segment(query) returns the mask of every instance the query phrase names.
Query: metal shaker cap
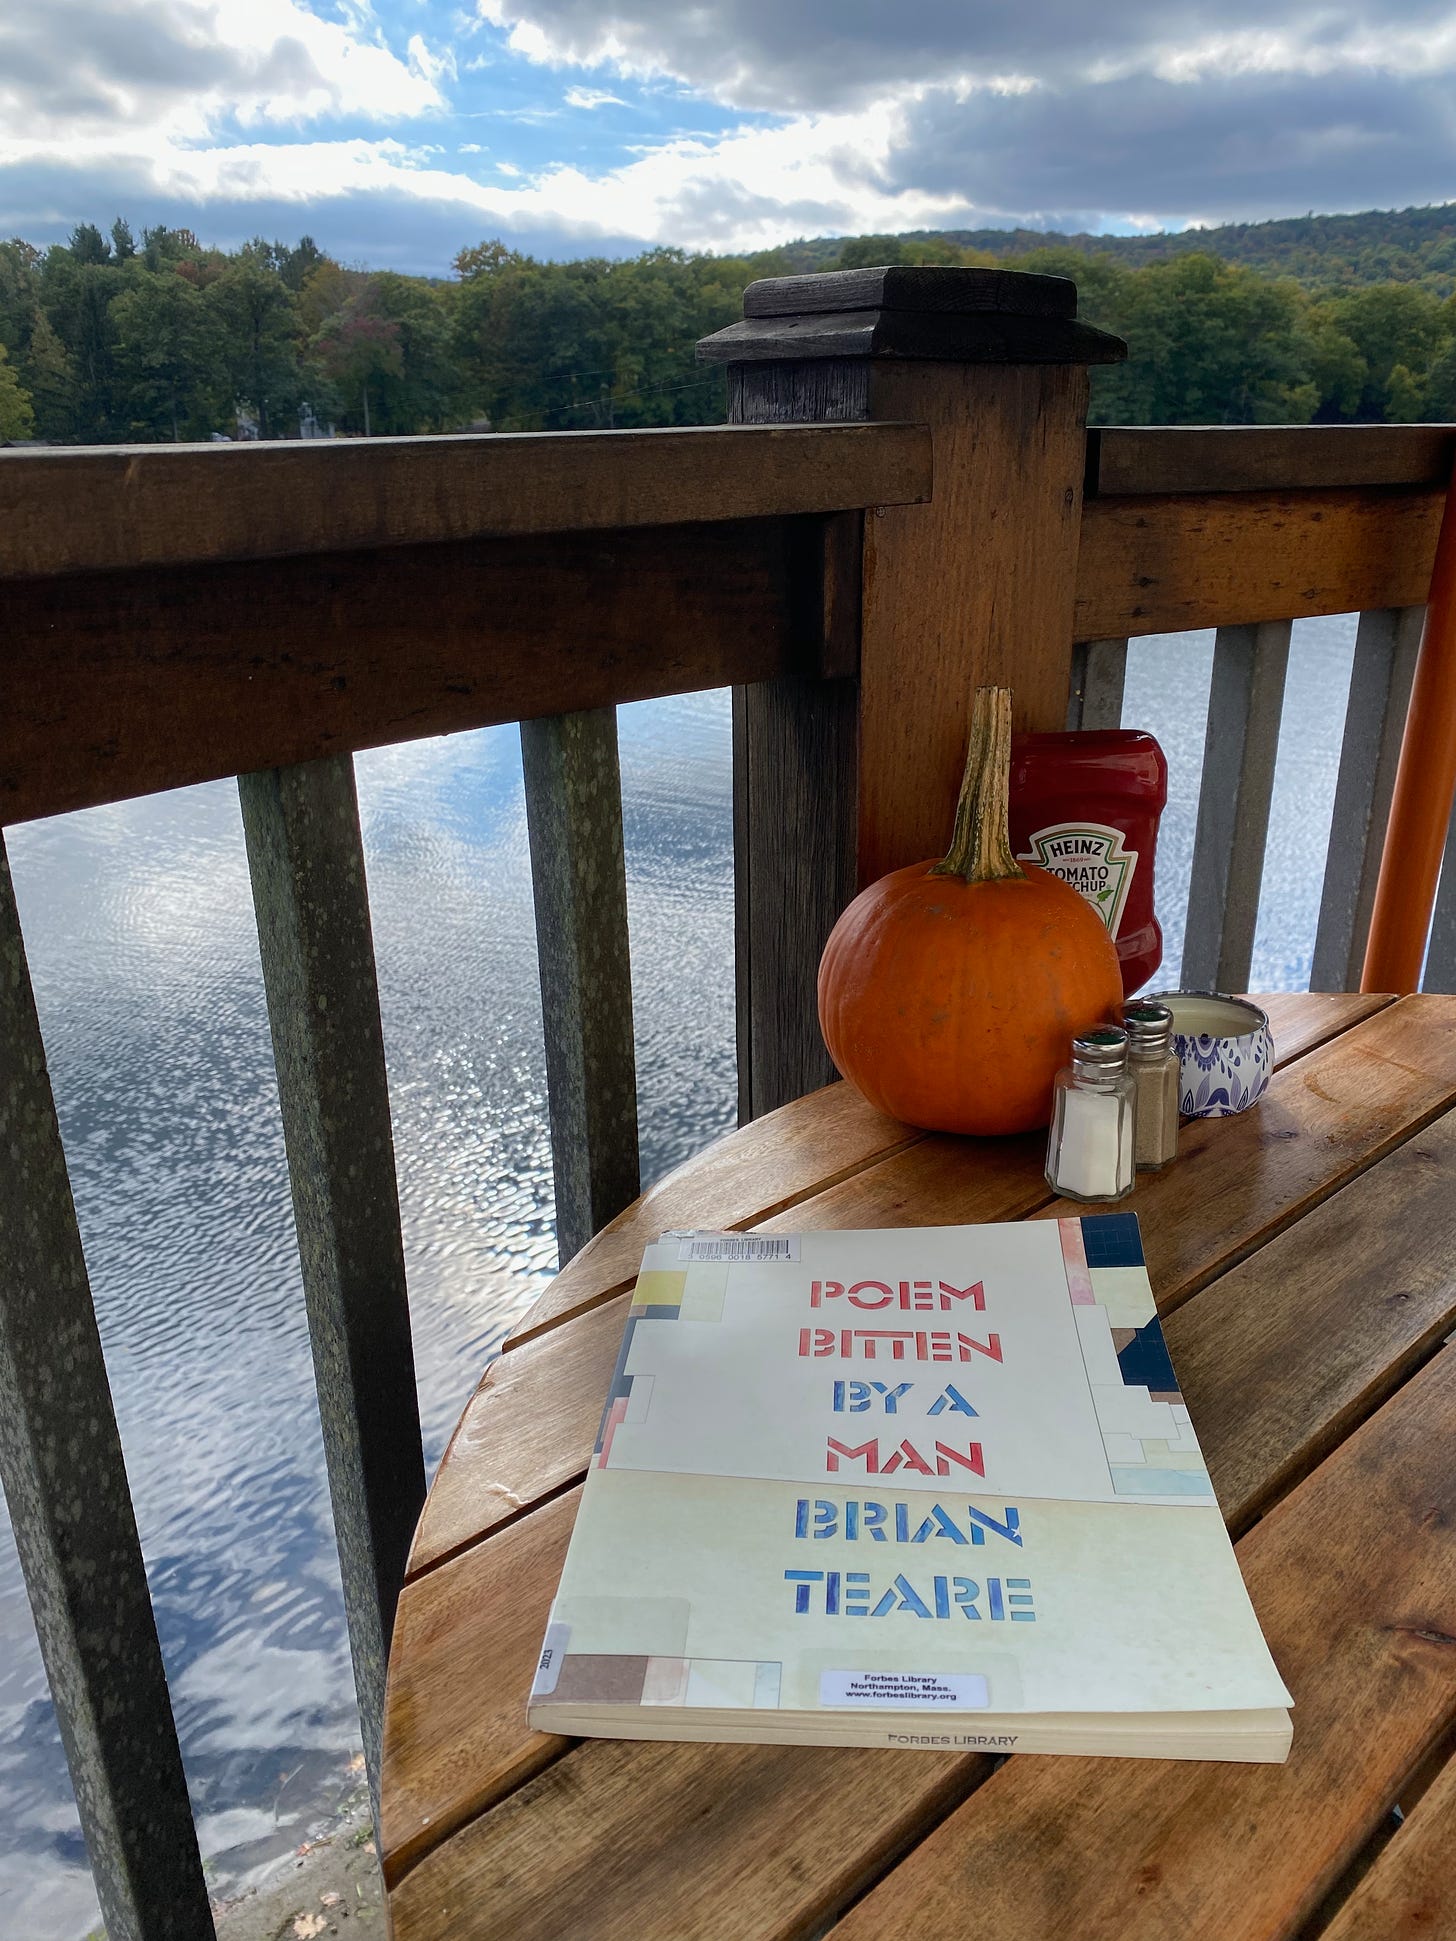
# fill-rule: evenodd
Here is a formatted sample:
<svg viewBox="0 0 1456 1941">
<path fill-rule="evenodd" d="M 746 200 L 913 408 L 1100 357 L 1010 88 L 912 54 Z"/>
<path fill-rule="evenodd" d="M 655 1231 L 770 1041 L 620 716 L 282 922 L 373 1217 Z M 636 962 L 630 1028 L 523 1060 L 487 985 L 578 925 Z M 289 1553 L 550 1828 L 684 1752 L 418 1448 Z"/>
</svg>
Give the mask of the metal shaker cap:
<svg viewBox="0 0 1456 1941">
<path fill-rule="evenodd" d="M 1124 1023 L 1131 1055 L 1144 1057 L 1166 1054 L 1170 1047 L 1173 1020 L 1171 1010 L 1165 1005 L 1150 1002 L 1130 1005 L 1124 1009 Z"/>
<path fill-rule="evenodd" d="M 1128 1043 L 1127 1033 L 1120 1027 L 1110 1025 L 1096 1028 L 1074 1038 L 1072 1045 L 1073 1062 L 1077 1069 L 1104 1075 L 1113 1075 L 1125 1069 Z"/>
</svg>

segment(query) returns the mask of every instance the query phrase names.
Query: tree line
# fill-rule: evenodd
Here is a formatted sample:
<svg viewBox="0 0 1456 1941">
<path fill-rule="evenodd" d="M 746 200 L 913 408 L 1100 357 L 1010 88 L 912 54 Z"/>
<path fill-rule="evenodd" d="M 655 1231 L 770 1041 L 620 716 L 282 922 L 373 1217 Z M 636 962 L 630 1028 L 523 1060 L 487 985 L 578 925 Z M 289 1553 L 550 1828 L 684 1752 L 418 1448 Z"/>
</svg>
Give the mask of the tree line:
<svg viewBox="0 0 1456 1941">
<path fill-rule="evenodd" d="M 627 260 L 540 261 L 493 240 L 462 250 L 447 281 L 339 264 L 307 237 L 292 245 L 258 239 L 233 252 L 207 248 L 187 229 L 133 230 L 119 218 L 108 231 L 82 223 L 65 243 L 40 250 L 19 239 L 0 244 L 0 440 L 92 443 L 299 435 L 301 427 L 364 436 L 480 428 L 528 430 L 713 423 L 725 414 L 722 372 L 695 364 L 696 340 L 738 319 L 747 282 L 804 268 L 805 244 L 735 258 L 657 248 Z M 1135 264 L 1067 242 L 1017 252 L 1016 267 L 1074 277 L 1081 292 L 1080 315 L 1128 339 L 1128 363 L 1094 372 L 1093 420 L 1100 423 L 1293 423 L 1456 419 L 1456 299 L 1417 279 L 1337 285 L 1268 274 L 1194 248 Z M 865 237 L 813 247 L 818 268 L 894 263 L 994 264 L 1005 259 L 949 236 Z"/>
</svg>

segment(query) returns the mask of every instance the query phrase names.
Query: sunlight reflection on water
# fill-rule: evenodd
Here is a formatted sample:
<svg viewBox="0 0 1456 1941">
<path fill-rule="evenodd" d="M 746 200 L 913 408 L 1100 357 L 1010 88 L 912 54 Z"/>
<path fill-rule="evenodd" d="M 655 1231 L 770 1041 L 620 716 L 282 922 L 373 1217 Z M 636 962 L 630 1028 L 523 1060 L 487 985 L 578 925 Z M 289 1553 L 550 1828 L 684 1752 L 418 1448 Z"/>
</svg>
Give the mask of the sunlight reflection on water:
<svg viewBox="0 0 1456 1941">
<path fill-rule="evenodd" d="M 357 1730 L 236 790 L 219 783 L 12 830 L 12 864 L 180 1733 L 214 1892 L 231 1891 L 297 1845 L 353 1788 Z M 484 1363 L 553 1270 L 554 1244 L 540 1012 L 517 732 L 502 728 L 362 755 L 357 764 L 383 1009 L 426 1451 L 431 1466 Z M 721 692 L 619 710 L 645 1181 L 659 1175 L 731 1125 L 734 1107 L 729 707 Z M 7 1522 L 0 1515 L 0 1933 L 69 1941 L 96 1921 L 95 1902 Z M 1253 988 L 1299 988 L 1306 982 L 1355 623 L 1344 618 L 1296 627 Z M 1167 983 L 1175 980 L 1206 706 L 1211 636 L 1134 643 L 1125 718 L 1158 734 L 1174 772 L 1158 875 Z"/>
</svg>

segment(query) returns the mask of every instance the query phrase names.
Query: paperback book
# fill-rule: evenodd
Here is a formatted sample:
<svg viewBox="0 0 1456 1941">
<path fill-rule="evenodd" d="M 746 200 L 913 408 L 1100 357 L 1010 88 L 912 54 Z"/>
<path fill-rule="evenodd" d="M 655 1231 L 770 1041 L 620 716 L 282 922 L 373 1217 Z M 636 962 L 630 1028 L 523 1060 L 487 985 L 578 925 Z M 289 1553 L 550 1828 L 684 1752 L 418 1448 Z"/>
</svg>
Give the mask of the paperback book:
<svg viewBox="0 0 1456 1941">
<path fill-rule="evenodd" d="M 672 1233 L 647 1249 L 528 1707 L 533 1728 L 591 1736 L 1283 1761 L 1291 1744 L 1290 1703 L 1251 1607 L 1158 1322 L 1135 1214 L 979 1226 L 765 1235 Z"/>
</svg>

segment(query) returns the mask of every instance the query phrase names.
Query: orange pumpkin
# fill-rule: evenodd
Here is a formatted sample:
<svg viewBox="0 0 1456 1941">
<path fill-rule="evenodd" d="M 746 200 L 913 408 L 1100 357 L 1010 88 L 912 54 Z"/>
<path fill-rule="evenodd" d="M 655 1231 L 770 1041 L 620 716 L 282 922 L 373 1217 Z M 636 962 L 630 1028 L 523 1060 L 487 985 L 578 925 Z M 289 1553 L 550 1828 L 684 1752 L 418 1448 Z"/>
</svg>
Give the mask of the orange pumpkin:
<svg viewBox="0 0 1456 1941">
<path fill-rule="evenodd" d="M 1071 1038 L 1100 1022 L 1120 1017 L 1123 993 L 1117 950 L 1102 920 L 1076 890 L 1044 869 L 1017 863 L 1007 835 L 1012 695 L 1007 689 L 981 688 L 976 695 L 971 741 L 950 850 L 942 861 L 916 863 L 866 887 L 839 917 L 823 953 L 817 984 L 824 1041 L 838 1069 L 881 1111 L 916 1127 L 957 1133 L 1010 1135 L 1048 1123 L 1054 1074 L 1069 1059 Z"/>
</svg>

